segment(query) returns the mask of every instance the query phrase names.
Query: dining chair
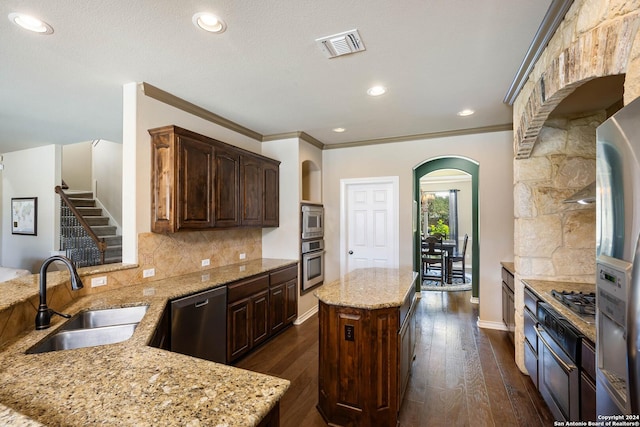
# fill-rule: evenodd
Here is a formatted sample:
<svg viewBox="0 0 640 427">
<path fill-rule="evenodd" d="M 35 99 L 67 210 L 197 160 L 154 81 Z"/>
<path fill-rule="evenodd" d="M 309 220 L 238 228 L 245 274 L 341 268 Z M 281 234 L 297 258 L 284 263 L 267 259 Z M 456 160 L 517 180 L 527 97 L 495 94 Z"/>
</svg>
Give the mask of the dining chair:
<svg viewBox="0 0 640 427">
<path fill-rule="evenodd" d="M 422 245 L 421 257 L 422 259 L 422 276 L 423 280 L 434 280 L 439 281 L 441 285 L 444 283 L 445 259 L 445 252 L 440 249 L 442 244 L 442 238 L 432 236 L 428 236 L 423 240 Z"/>
<path fill-rule="evenodd" d="M 465 262 L 466 250 L 468 242 L 468 234 L 465 234 L 462 248 L 462 252 L 456 252 L 451 256 L 448 257 L 447 261 L 448 271 L 451 278 L 463 278 L 463 283 L 466 279 L 465 268 L 466 267 Z M 454 263 L 461 263 L 461 265 L 455 266 L 454 267 Z"/>
</svg>

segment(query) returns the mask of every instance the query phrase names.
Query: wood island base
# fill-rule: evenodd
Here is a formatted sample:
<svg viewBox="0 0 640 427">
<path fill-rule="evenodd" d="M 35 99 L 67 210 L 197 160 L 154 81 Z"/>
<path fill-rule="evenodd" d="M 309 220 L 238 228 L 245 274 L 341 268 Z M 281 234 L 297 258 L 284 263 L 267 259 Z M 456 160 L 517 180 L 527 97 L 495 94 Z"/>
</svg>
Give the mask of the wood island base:
<svg viewBox="0 0 640 427">
<path fill-rule="evenodd" d="M 329 304 L 319 297 L 319 393 L 317 409 L 328 424 L 335 426 L 396 426 L 399 410 L 409 377 L 414 351 L 416 294 L 413 280 L 404 283 L 405 292 L 399 300 L 370 307 L 359 307 Z"/>
</svg>

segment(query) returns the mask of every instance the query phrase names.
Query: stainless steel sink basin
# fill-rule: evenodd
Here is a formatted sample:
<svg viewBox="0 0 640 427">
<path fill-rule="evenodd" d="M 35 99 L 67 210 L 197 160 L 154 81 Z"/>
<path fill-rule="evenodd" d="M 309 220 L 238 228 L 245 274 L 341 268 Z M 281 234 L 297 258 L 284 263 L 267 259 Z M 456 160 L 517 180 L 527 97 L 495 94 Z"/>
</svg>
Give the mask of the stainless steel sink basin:
<svg viewBox="0 0 640 427">
<path fill-rule="evenodd" d="M 81 329 L 60 331 L 44 340 L 28 350 L 28 354 L 49 352 L 51 351 L 66 350 L 117 343 L 129 339 L 133 334 L 137 326 L 137 323 L 128 324 L 87 329 Z"/>
<path fill-rule="evenodd" d="M 120 308 L 91 310 L 82 312 L 75 315 L 62 326 L 59 330 L 65 330 L 86 329 L 126 324 L 139 323 L 148 309 L 148 305 L 143 305 L 139 306 L 127 307 Z"/>
<path fill-rule="evenodd" d="M 109 309 L 91 310 L 79 313 L 63 324 L 57 332 L 43 340 L 26 351 L 27 354 L 40 353 L 112 344 L 124 341 L 130 338 L 148 309 L 148 305 Z"/>
</svg>

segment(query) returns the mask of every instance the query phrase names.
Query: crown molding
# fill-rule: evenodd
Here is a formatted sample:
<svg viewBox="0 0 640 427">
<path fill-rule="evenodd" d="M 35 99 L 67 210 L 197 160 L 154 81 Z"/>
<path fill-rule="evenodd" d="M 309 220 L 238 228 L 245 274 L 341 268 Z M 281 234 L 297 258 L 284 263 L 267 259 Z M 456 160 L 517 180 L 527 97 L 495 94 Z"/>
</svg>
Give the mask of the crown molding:
<svg viewBox="0 0 640 427">
<path fill-rule="evenodd" d="M 466 135 L 504 131 L 513 131 L 513 126 L 512 122 L 507 124 L 495 125 L 482 127 L 445 131 L 428 133 L 395 137 L 384 138 L 335 144 L 325 144 L 323 149 L 334 149 L 358 147 L 363 146 L 402 142 L 417 140 L 439 138 Z"/>
<path fill-rule="evenodd" d="M 553 0 L 546 13 L 530 45 L 520 66 L 517 71 L 513 81 L 508 89 L 503 102 L 509 105 L 513 105 L 522 88 L 526 82 L 534 66 L 567 13 L 574 0 Z"/>
<path fill-rule="evenodd" d="M 279 134 L 265 135 L 262 140 L 263 142 L 293 138 L 297 138 L 301 139 L 310 144 L 322 150 L 327 146 L 319 140 L 306 133 L 302 131 L 298 131 L 296 132 L 281 133 Z"/>
<path fill-rule="evenodd" d="M 258 141 L 263 141 L 263 135 L 209 111 L 192 103 L 185 100 L 143 81 L 142 88 L 145 95 L 154 99 L 211 122 L 244 135 Z"/>
</svg>

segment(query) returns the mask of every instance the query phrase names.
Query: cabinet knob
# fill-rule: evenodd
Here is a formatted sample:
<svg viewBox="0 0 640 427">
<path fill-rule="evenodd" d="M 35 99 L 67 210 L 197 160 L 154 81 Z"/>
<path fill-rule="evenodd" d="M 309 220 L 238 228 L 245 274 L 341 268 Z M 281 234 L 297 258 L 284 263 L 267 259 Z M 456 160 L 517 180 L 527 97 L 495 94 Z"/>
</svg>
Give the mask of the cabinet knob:
<svg viewBox="0 0 640 427">
<path fill-rule="evenodd" d="M 349 250 L 348 254 L 351 255 L 353 254 L 353 251 L 351 250 Z"/>
</svg>

